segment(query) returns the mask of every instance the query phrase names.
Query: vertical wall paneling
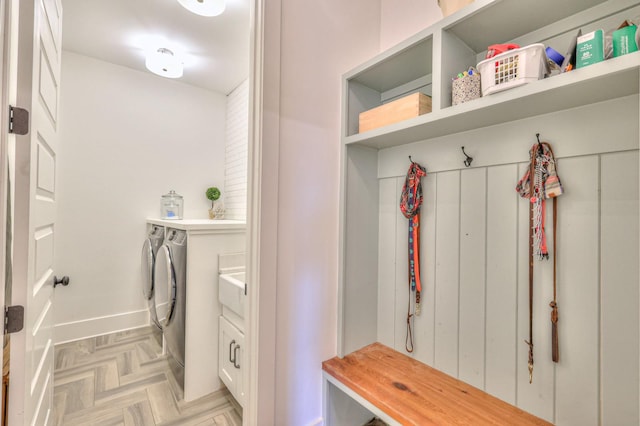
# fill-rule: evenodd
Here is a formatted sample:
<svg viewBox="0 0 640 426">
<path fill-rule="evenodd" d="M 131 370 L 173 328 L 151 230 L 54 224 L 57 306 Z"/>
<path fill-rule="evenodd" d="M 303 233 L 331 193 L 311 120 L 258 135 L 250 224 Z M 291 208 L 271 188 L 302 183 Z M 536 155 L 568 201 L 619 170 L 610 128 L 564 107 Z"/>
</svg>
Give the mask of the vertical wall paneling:
<svg viewBox="0 0 640 426">
<path fill-rule="evenodd" d="M 600 244 L 601 268 L 600 274 L 601 316 L 601 370 L 602 408 L 601 425 L 630 425 L 639 423 L 638 400 L 639 396 L 638 383 L 638 311 L 638 282 L 639 234 L 638 217 L 638 151 L 601 155 L 601 240 Z"/>
<path fill-rule="evenodd" d="M 395 338 L 394 349 L 410 356 L 415 354 L 406 352 L 407 330 L 407 316 L 409 299 L 408 280 L 408 219 L 404 217 L 399 208 L 399 204 L 396 204 L 395 213 L 395 231 L 396 269 L 395 302 L 396 309 L 394 322 L 395 326 Z M 396 193 L 400 196 L 404 182 L 404 177 L 400 177 L 396 179 Z M 412 318 L 412 329 L 415 329 L 415 318 Z M 413 310 L 414 302 L 411 305 Z"/>
<path fill-rule="evenodd" d="M 379 233 L 378 254 L 378 328 L 377 335 L 378 341 L 390 347 L 394 347 L 395 325 L 395 294 L 396 272 L 396 237 L 395 233 L 397 216 L 398 204 L 397 182 L 400 178 L 389 178 L 379 180 L 379 195 L 380 203 L 378 233 Z"/>
<path fill-rule="evenodd" d="M 438 173 L 430 174 L 427 163 L 427 176 L 422 179 L 423 193 L 423 204 L 421 210 L 421 232 L 420 236 L 421 246 L 421 272 L 422 290 L 421 301 L 422 307 L 420 315 L 416 317 L 414 322 L 415 352 L 416 358 L 429 365 L 433 365 L 434 355 L 435 301 L 435 265 L 436 253 L 435 248 L 437 219 L 436 214 L 437 184 Z"/>
<path fill-rule="evenodd" d="M 552 422 L 554 418 L 554 369 L 550 353 L 550 346 L 548 297 L 542 295 L 543 289 L 548 289 L 549 283 L 546 264 L 536 260 L 534 264 L 533 328 L 534 336 L 534 362 L 533 381 L 529 384 L 528 361 L 528 347 L 524 340 L 529 340 L 529 240 L 528 235 L 530 202 L 522 198 L 512 189 L 514 195 L 518 200 L 518 231 L 517 264 L 518 288 L 517 332 L 516 347 L 517 353 L 516 364 L 517 372 L 516 405 L 526 411 Z M 519 165 L 518 179 L 522 176 L 528 167 L 528 163 Z M 517 180 L 512 183 L 514 189 Z"/>
<path fill-rule="evenodd" d="M 636 424 L 640 421 L 638 384 L 640 347 L 640 297 L 639 282 L 638 150 L 560 158 L 557 166 L 566 192 L 558 200 L 558 287 L 560 363 L 551 361 L 550 301 L 553 297 L 553 262 L 534 260 L 534 380 L 530 385 L 527 366 L 528 347 L 523 341 L 529 339 L 528 252 L 529 203 L 513 190 L 529 164 L 521 163 L 430 173 L 423 180 L 424 200 L 421 219 L 421 240 L 422 314 L 413 320 L 415 358 L 558 425 Z M 407 298 L 407 219 L 400 213 L 398 202 L 405 175 L 378 179 L 378 249 L 377 340 L 405 353 Z M 549 250 L 553 253 L 553 201 L 549 199 L 546 205 L 546 231 Z"/>
<path fill-rule="evenodd" d="M 461 172 L 460 197 L 460 245 L 459 268 L 460 283 L 459 306 L 459 379 L 479 388 L 484 389 L 485 346 L 485 274 L 486 212 L 486 168 L 466 169 Z"/>
<path fill-rule="evenodd" d="M 414 317 L 414 349 L 413 357 L 557 425 L 623 425 L 639 423 L 640 330 L 639 211 L 638 95 L 474 131 L 473 137 L 462 133 L 378 151 L 377 171 L 379 204 L 378 231 L 378 340 L 405 354 L 407 302 L 407 222 L 397 206 L 409 154 L 425 164 L 430 172 L 423 180 L 424 200 L 421 219 L 421 274 L 423 287 L 421 316 Z M 527 169 L 526 153 L 537 130 L 553 144 L 565 192 L 558 200 L 558 288 L 560 363 L 551 361 L 551 301 L 553 297 L 553 260 L 534 260 L 533 319 L 534 362 L 533 383 L 529 383 L 528 363 L 529 315 L 529 278 L 528 243 L 530 202 L 517 195 L 514 186 Z M 553 254 L 553 200 L 546 201 L 546 232 L 549 251 Z M 459 147 L 464 144 L 479 163 L 468 169 L 462 168 Z M 616 111 L 602 120 L 602 110 Z"/>
<path fill-rule="evenodd" d="M 227 104 L 225 152 L 225 171 L 223 199 L 226 211 L 225 217 L 229 219 L 246 220 L 247 189 L 248 144 L 249 81 L 247 79 L 242 83 L 227 96 Z"/>
<path fill-rule="evenodd" d="M 460 171 L 442 172 L 438 175 L 437 186 L 436 214 L 437 218 L 436 233 L 435 298 L 435 349 L 434 366 L 438 369 L 457 378 L 458 372 L 458 330 L 459 266 L 458 262 L 459 248 Z"/>
<path fill-rule="evenodd" d="M 510 403 L 515 404 L 516 374 L 516 348 L 521 342 L 516 339 L 516 331 L 518 306 L 517 301 L 517 260 L 518 252 L 517 225 L 519 196 L 514 190 L 514 184 L 519 178 L 517 165 L 508 165 L 488 168 L 487 173 L 487 233 L 486 256 L 486 329 L 485 390 L 490 393 Z M 524 305 L 519 309 L 525 309 Z M 524 199 L 522 205 L 524 210 Z"/>
<path fill-rule="evenodd" d="M 598 198 L 599 180 L 599 160 L 598 155 L 558 160 L 558 169 L 566 192 L 559 198 L 558 225 L 558 292 L 560 360 L 556 381 L 556 423 L 561 424 L 572 424 L 587 425 L 598 424 L 599 414 L 599 332 L 600 326 L 599 309 L 599 202 Z"/>
</svg>

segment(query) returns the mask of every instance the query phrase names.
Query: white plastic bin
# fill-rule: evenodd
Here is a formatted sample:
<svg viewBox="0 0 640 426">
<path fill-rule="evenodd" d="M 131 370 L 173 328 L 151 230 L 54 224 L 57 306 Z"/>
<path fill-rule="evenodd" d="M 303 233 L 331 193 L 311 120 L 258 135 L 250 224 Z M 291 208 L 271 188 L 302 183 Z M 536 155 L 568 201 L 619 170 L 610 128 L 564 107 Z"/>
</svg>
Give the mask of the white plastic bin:
<svg viewBox="0 0 640 426">
<path fill-rule="evenodd" d="M 541 79 L 549 72 L 548 67 L 544 44 L 539 43 L 527 46 L 517 49 L 513 49 L 480 62 L 477 66 L 477 68 L 481 75 L 481 81 L 482 95 L 484 96 L 523 85 L 527 83 Z"/>
</svg>

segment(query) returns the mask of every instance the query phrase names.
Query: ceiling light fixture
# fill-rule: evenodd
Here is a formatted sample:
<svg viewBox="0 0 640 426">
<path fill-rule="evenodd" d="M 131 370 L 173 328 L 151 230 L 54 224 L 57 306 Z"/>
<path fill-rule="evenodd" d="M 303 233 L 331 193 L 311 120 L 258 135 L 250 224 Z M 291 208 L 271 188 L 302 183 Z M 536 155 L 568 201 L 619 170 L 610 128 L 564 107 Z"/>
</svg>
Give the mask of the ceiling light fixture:
<svg viewBox="0 0 640 426">
<path fill-rule="evenodd" d="M 209 17 L 219 15 L 223 13 L 225 9 L 225 0 L 178 0 L 181 5 L 190 11 L 196 14 Z"/>
<path fill-rule="evenodd" d="M 147 54 L 145 64 L 148 70 L 158 75 L 169 78 L 180 78 L 183 74 L 183 64 L 178 57 L 176 57 L 172 51 L 166 48 L 158 48 L 158 49 Z"/>
</svg>

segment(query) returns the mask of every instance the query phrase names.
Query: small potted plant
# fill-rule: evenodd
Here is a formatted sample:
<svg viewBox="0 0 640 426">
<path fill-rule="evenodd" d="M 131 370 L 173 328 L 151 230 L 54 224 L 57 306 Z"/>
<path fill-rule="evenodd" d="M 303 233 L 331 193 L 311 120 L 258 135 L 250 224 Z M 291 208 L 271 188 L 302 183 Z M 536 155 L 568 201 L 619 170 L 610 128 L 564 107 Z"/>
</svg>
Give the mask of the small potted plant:
<svg viewBox="0 0 640 426">
<path fill-rule="evenodd" d="M 220 190 L 216 187 L 211 187 L 206 190 L 206 195 L 207 199 L 211 201 L 211 209 L 209 209 L 209 218 L 212 219 L 216 218 L 219 209 L 216 208 L 215 202 L 220 198 L 221 194 Z"/>
</svg>

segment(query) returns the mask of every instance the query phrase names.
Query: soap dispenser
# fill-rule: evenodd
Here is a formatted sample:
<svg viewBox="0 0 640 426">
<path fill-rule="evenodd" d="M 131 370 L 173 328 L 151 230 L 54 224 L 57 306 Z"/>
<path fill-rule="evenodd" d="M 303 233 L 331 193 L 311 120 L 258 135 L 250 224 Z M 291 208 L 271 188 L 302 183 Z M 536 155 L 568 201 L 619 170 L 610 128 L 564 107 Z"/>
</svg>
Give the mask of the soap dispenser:
<svg viewBox="0 0 640 426">
<path fill-rule="evenodd" d="M 175 220 L 183 218 L 183 197 L 179 195 L 172 189 L 168 194 L 163 195 L 161 199 L 161 218 L 166 219 Z"/>
</svg>

